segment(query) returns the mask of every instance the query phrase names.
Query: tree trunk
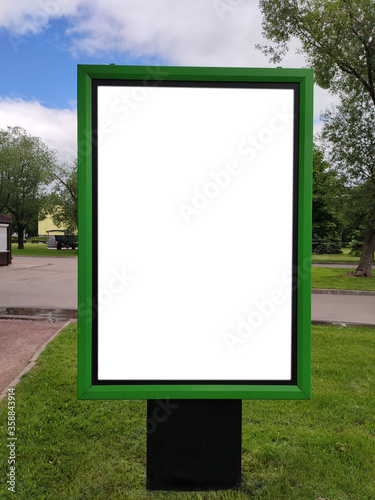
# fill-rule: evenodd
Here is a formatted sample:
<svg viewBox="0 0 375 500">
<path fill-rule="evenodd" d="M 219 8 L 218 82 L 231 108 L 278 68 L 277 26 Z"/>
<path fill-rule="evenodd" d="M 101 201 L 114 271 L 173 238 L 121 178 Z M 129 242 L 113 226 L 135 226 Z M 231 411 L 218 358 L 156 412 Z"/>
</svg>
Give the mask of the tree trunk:
<svg viewBox="0 0 375 500">
<path fill-rule="evenodd" d="M 19 227 L 18 232 L 18 249 L 24 249 L 24 245 L 23 241 L 24 237 L 24 232 L 25 228 L 23 227 Z"/>
<path fill-rule="evenodd" d="M 364 242 L 359 264 L 355 272 L 355 275 L 361 277 L 372 277 L 372 264 L 374 260 L 375 242 L 375 231 L 373 227 L 366 229 L 365 235 Z"/>
</svg>

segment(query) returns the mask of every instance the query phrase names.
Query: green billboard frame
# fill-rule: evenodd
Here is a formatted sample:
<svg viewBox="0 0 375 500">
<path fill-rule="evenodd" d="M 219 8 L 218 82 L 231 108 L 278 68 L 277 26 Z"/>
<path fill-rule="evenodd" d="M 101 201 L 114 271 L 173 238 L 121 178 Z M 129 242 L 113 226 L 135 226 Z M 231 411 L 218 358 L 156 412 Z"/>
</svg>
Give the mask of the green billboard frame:
<svg viewBox="0 0 375 500">
<path fill-rule="evenodd" d="M 78 309 L 78 399 L 284 399 L 309 399 L 311 391 L 311 227 L 312 203 L 313 101 L 313 69 L 257 68 L 212 68 L 190 67 L 122 66 L 106 65 L 78 65 L 78 148 L 79 226 Z M 153 84 L 162 81 L 228 83 L 297 84 L 299 91 L 298 130 L 298 171 L 297 230 L 298 234 L 296 276 L 296 384 L 256 384 L 242 385 L 198 384 L 178 385 L 168 384 L 106 385 L 93 383 L 93 322 L 96 314 L 93 293 L 93 158 L 96 132 L 93 128 L 93 84 L 98 80 L 135 80 Z"/>
</svg>

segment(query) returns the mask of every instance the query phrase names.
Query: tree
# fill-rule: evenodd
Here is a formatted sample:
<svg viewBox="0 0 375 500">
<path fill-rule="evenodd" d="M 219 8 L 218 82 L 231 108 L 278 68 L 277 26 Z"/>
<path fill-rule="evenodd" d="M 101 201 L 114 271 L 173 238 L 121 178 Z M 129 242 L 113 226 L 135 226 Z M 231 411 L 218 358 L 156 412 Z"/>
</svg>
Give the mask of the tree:
<svg viewBox="0 0 375 500">
<path fill-rule="evenodd" d="M 345 211 L 350 222 L 356 225 L 355 229 L 364 229 L 364 241 L 359 264 L 357 268 L 357 275 L 372 276 L 371 266 L 374 258 L 375 244 L 375 109 L 370 98 L 353 90 L 349 96 L 342 97 L 341 104 L 335 109 L 327 110 L 322 116 L 324 123 L 322 134 L 322 138 L 326 145 L 327 156 L 331 165 L 342 177 L 348 189 L 348 194 Z"/>
<path fill-rule="evenodd" d="M 361 185 L 346 186 L 345 191 L 346 195 L 343 200 L 341 211 L 339 215 L 343 223 L 343 232 L 351 236 L 351 254 L 360 257 L 364 254 L 364 246 L 367 248 L 368 245 L 364 245 L 365 241 L 367 221 L 370 212 L 368 208 L 374 206 L 374 195 L 373 188 L 369 182 Z M 363 264 L 360 262 L 356 270 L 359 276 L 363 275 Z M 371 248 L 368 252 L 370 263 L 372 259 Z M 371 271 L 369 268 L 369 276 Z"/>
<path fill-rule="evenodd" d="M 77 232 L 78 224 L 78 181 L 77 162 L 74 162 L 73 165 L 61 165 L 57 167 L 54 173 L 56 183 L 50 197 L 50 210 L 54 223 L 59 227 L 65 227 L 69 234 L 74 234 Z"/>
<path fill-rule="evenodd" d="M 313 190 L 312 231 L 313 253 L 340 253 L 339 222 L 336 212 L 337 204 L 337 192 L 341 187 L 335 173 L 324 159 L 323 151 L 314 144 L 313 165 Z"/>
<path fill-rule="evenodd" d="M 24 234 L 25 234 L 27 239 L 28 238 L 38 236 L 38 224 L 40 213 L 36 212 L 34 216 L 30 219 L 24 230 Z M 17 223 L 14 219 L 12 222 L 12 232 L 18 234 L 18 227 Z"/>
<path fill-rule="evenodd" d="M 31 224 L 37 215 L 42 213 L 46 199 L 46 187 L 51 181 L 55 158 L 55 152 L 47 147 L 40 138 L 31 136 L 23 129 L 19 127 L 9 127 L 5 130 L 0 130 L 0 209 L 12 214 L 17 228 L 18 236 L 18 248 L 23 250 L 23 235 L 26 227 Z"/>
<path fill-rule="evenodd" d="M 369 109 L 375 110 L 375 6 L 373 0 L 260 0 L 260 5 L 263 15 L 263 33 L 274 45 L 257 45 L 274 62 L 279 62 L 288 50 L 288 45 L 293 37 L 301 42 L 301 50 L 307 57 L 308 62 L 314 69 L 316 82 L 322 87 L 339 94 L 342 101 L 353 97 L 362 98 Z M 349 185 L 357 182 L 358 189 L 352 191 L 357 193 L 362 185 L 366 196 L 371 182 L 360 175 L 359 160 L 365 158 L 363 154 L 357 157 L 358 161 L 354 163 L 350 151 L 346 148 L 347 159 L 341 153 L 341 161 L 336 163 L 336 169 L 340 164 Z M 365 276 L 371 275 L 370 255 L 373 242 L 371 225 L 373 217 L 372 203 L 364 206 L 367 214 L 362 217 L 366 227 L 363 249 L 358 272 Z M 358 124 L 356 139 L 360 148 L 362 138 L 360 134 L 367 128 L 365 133 L 366 139 L 374 128 L 374 121 L 365 121 L 362 130 Z M 339 144 L 339 138 L 332 133 L 331 137 Z M 351 138 L 348 128 L 345 137 Z M 338 126 L 340 120 L 338 115 L 335 121 Z M 357 150 L 352 141 L 351 146 Z M 351 170 L 353 175 L 347 176 Z"/>
<path fill-rule="evenodd" d="M 349 93 L 354 89 L 360 89 L 371 98 L 372 103 L 375 107 L 375 6 L 373 0 L 260 0 L 260 7 L 263 14 L 263 33 L 266 38 L 274 42 L 274 46 L 263 44 L 257 46 L 267 55 L 271 56 L 271 61 L 279 62 L 289 49 L 288 45 L 292 38 L 296 38 L 301 42 L 302 52 L 306 54 L 309 63 L 314 69 L 316 82 L 322 87 L 337 93 Z"/>
</svg>

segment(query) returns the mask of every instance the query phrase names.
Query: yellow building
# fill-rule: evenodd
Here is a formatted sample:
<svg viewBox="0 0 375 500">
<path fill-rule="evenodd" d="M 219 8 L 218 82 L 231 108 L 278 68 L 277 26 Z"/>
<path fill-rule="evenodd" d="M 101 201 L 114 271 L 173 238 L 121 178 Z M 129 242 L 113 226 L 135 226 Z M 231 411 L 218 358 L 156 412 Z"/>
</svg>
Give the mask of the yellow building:
<svg viewBox="0 0 375 500">
<path fill-rule="evenodd" d="M 67 230 L 63 227 L 58 228 L 54 223 L 51 215 L 47 215 L 47 216 L 44 220 L 38 221 L 38 234 L 39 236 L 60 235 L 64 235 L 66 231 Z"/>
<path fill-rule="evenodd" d="M 58 248 L 58 241 L 62 242 L 64 247 L 69 248 L 71 245 L 73 249 L 76 248 L 77 242 L 77 236 L 72 239 L 71 235 L 67 235 L 67 230 L 64 226 L 58 227 L 54 223 L 51 215 L 48 215 L 44 220 L 38 221 L 38 236 L 47 236 L 48 248 Z M 68 236 L 68 239 L 63 237 Z"/>
</svg>

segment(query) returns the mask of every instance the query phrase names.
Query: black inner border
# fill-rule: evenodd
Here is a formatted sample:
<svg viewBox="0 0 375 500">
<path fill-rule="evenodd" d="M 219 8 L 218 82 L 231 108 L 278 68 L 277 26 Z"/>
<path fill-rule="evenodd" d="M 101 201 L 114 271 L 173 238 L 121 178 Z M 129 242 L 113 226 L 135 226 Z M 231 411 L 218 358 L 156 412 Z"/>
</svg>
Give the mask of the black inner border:
<svg viewBox="0 0 375 500">
<path fill-rule="evenodd" d="M 92 86 L 92 204 L 92 267 L 92 365 L 91 369 L 92 379 L 92 385 L 201 385 L 297 385 L 297 321 L 298 255 L 298 206 L 299 140 L 300 105 L 300 83 L 265 82 L 187 81 L 172 80 L 162 81 L 121 79 L 117 80 L 107 79 L 92 79 Z M 287 380 L 140 380 L 98 380 L 98 373 L 98 224 L 98 103 L 97 99 L 99 86 L 144 86 L 179 87 L 218 88 L 279 89 L 292 89 L 294 93 L 294 127 L 293 134 L 294 138 L 293 153 L 293 230 L 292 259 L 292 354 L 291 379 Z"/>
</svg>

